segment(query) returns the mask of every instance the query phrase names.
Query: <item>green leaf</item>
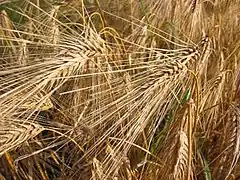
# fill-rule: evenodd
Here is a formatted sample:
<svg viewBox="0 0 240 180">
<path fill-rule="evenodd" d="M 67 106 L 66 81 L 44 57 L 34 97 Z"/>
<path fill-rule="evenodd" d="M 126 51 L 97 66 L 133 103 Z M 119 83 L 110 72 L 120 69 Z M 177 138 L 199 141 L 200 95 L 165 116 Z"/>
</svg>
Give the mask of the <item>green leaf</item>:
<svg viewBox="0 0 240 180">
<path fill-rule="evenodd" d="M 184 105 L 190 100 L 191 96 L 191 91 L 189 88 L 184 95 L 182 101 L 181 100 L 182 105 Z"/>
<path fill-rule="evenodd" d="M 211 180 L 212 178 L 211 179 L 211 174 L 208 162 L 207 161 L 204 157 L 205 156 L 202 156 L 204 164 L 204 166 L 205 176 L 206 180 Z"/>
</svg>

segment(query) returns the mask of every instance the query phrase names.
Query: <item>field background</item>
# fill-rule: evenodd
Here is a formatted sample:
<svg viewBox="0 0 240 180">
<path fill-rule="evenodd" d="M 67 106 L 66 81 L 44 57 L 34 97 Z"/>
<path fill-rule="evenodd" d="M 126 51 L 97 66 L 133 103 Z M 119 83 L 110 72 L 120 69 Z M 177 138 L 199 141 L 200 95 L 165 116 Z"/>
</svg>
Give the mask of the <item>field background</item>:
<svg viewBox="0 0 240 180">
<path fill-rule="evenodd" d="M 240 0 L 80 0 L 0 0 L 0 179 L 13 180 L 46 180 L 51 179 L 112 180 L 186 180 L 194 179 L 203 180 L 232 180 L 240 178 L 240 77 L 239 73 L 240 53 Z"/>
</svg>

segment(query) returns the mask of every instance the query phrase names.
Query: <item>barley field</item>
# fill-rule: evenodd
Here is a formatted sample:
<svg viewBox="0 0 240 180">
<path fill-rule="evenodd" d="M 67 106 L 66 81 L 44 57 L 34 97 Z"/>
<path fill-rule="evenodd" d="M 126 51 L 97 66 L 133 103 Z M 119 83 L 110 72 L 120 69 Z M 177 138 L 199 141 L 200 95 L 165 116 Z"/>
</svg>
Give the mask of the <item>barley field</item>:
<svg viewBox="0 0 240 180">
<path fill-rule="evenodd" d="M 240 0 L 85 0 L 0 0 L 0 180 L 235 180 L 240 179 L 240 10 Z"/>
</svg>

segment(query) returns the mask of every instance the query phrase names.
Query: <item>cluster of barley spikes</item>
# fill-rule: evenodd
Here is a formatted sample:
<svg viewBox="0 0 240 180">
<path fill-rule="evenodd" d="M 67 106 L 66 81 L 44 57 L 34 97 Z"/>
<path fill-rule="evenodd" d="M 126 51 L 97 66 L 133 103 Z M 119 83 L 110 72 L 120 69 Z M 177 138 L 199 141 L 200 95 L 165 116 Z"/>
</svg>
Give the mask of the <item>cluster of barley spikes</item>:
<svg viewBox="0 0 240 180">
<path fill-rule="evenodd" d="M 240 72 L 240 0 L 138 0 L 132 1 L 118 0 L 0 0 L 0 179 L 12 180 L 79 180 L 204 180 L 233 180 L 240 178 Z"/>
</svg>

